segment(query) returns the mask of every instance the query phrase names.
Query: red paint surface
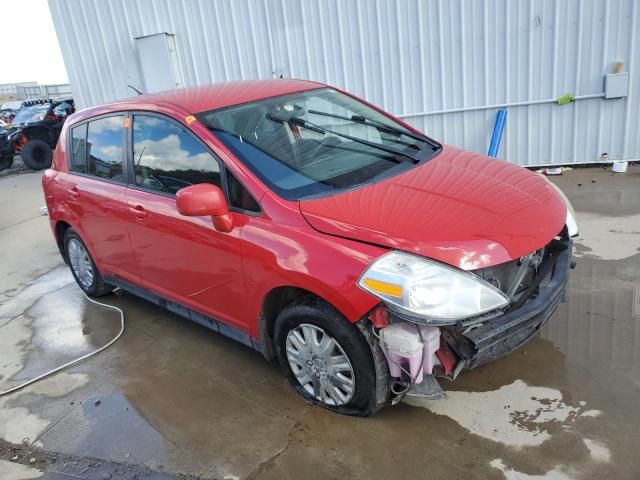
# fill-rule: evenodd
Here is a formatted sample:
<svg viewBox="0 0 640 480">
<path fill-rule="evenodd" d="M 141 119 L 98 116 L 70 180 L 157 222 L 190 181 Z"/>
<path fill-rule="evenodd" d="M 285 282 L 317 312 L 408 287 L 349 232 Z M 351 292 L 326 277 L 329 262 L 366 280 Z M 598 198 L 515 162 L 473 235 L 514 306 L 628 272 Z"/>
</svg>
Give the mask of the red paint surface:
<svg viewBox="0 0 640 480">
<path fill-rule="evenodd" d="M 276 288 L 293 286 L 313 292 L 334 306 L 350 321 L 356 321 L 376 306 L 379 300 L 355 286 L 360 275 L 371 262 L 392 247 L 436 259 L 463 268 L 477 268 L 517 258 L 544 245 L 561 230 L 565 215 L 565 205 L 541 178 L 525 169 L 447 146 L 439 156 L 394 178 L 332 197 L 299 203 L 285 201 L 270 191 L 199 122 L 186 123 L 185 116 L 201 111 L 323 86 L 307 81 L 275 80 L 215 85 L 140 97 L 75 113 L 66 123 L 55 152 L 52 168 L 44 173 L 43 184 L 53 230 L 60 221 L 68 223 L 80 233 L 103 275 L 114 275 L 228 323 L 258 338 L 258 319 L 265 297 Z M 179 214 L 173 197 L 70 173 L 67 169 L 68 128 L 79 121 L 104 113 L 147 109 L 173 118 L 204 141 L 258 200 L 263 211 L 258 217 L 231 212 L 231 230 L 225 233 L 214 228 L 211 217 L 189 217 Z"/>
<path fill-rule="evenodd" d="M 457 363 L 457 357 L 443 338 L 441 336 L 440 341 L 440 348 L 436 351 L 436 355 L 442 366 L 444 371 L 445 375 L 451 375 L 453 372 Z"/>
<path fill-rule="evenodd" d="M 542 247 L 562 229 L 566 216 L 566 206 L 545 179 L 523 168 L 478 154 L 446 146 L 442 153 L 423 165 L 382 182 L 332 197 L 300 202 L 301 212 L 318 231 L 402 250 L 435 259 L 466 270 L 490 266 L 520 257 Z"/>
<path fill-rule="evenodd" d="M 179 190 L 176 194 L 176 203 L 178 211 L 183 215 L 190 216 L 200 216 L 223 215 L 229 212 L 228 206 L 223 191 L 218 187 L 211 184 L 197 184 Z"/>
<path fill-rule="evenodd" d="M 382 304 L 374 309 L 369 315 L 368 317 L 372 324 L 377 328 L 383 328 L 388 326 L 389 320 L 389 313 L 386 307 Z"/>
</svg>

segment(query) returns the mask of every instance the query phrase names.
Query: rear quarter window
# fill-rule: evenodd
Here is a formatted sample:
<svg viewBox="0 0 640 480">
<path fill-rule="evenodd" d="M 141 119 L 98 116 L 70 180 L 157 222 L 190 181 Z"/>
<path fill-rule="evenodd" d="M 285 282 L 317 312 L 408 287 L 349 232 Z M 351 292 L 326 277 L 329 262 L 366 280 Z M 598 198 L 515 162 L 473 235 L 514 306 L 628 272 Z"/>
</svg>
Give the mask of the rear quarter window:
<svg viewBox="0 0 640 480">
<path fill-rule="evenodd" d="M 86 173 L 86 146 L 87 124 L 84 124 L 71 128 L 71 150 L 69 158 L 69 170 L 75 172 L 82 173 Z"/>
</svg>

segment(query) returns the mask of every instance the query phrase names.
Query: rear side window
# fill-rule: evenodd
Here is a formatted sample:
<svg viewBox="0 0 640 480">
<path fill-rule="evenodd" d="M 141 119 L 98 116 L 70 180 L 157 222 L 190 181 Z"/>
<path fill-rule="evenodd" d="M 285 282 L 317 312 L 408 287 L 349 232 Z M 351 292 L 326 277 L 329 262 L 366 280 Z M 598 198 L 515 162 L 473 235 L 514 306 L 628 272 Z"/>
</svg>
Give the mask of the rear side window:
<svg viewBox="0 0 640 480">
<path fill-rule="evenodd" d="M 86 173 L 86 146 L 87 124 L 85 124 L 71 128 L 71 154 L 69 160 L 69 170 L 75 172 Z"/>
<path fill-rule="evenodd" d="M 136 184 L 149 189 L 172 194 L 189 185 L 201 183 L 211 183 L 217 186 L 221 187 L 220 167 L 218 162 L 200 143 L 193 135 L 174 123 L 156 116 L 140 115 L 134 115 L 133 124 L 133 156 Z"/>
<path fill-rule="evenodd" d="M 108 179 L 124 183 L 125 179 L 123 171 L 123 165 L 125 161 L 124 140 L 124 116 L 119 115 L 97 119 L 88 123 L 87 142 L 87 173 L 94 176 Z"/>
</svg>

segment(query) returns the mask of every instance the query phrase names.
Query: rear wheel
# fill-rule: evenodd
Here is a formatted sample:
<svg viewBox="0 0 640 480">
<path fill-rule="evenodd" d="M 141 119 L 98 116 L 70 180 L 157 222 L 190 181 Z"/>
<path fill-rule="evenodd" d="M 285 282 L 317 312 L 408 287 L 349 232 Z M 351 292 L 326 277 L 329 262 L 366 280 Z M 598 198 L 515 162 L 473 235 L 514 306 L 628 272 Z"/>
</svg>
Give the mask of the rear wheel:
<svg viewBox="0 0 640 480">
<path fill-rule="evenodd" d="M 0 156 L 0 171 L 7 169 L 11 167 L 13 163 L 13 155 L 3 155 L 5 156 Z"/>
<path fill-rule="evenodd" d="M 105 283 L 87 249 L 84 243 L 73 229 L 69 227 L 64 234 L 64 250 L 72 273 L 77 283 L 86 294 L 92 297 L 98 297 L 110 293 L 114 288 L 110 285 Z"/>
<path fill-rule="evenodd" d="M 379 407 L 376 403 L 376 377 L 373 359 L 369 345 L 359 330 L 332 307 L 316 297 L 304 297 L 285 308 L 278 317 L 275 330 L 276 349 L 280 363 L 293 387 L 307 400 L 337 412 L 351 415 L 368 416 L 375 412 Z"/>
<path fill-rule="evenodd" d="M 21 154 L 22 159 L 26 166 L 35 170 L 42 170 L 50 167 L 51 165 L 53 153 L 51 147 L 45 141 L 37 139 L 33 139 L 28 141 L 26 145 L 23 148 Z"/>
</svg>

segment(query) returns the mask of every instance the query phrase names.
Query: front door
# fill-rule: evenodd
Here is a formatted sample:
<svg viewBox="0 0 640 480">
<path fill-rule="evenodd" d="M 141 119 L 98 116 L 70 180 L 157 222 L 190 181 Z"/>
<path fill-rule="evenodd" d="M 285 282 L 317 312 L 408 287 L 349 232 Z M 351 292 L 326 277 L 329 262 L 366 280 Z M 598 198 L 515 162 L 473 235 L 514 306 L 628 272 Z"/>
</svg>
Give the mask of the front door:
<svg viewBox="0 0 640 480">
<path fill-rule="evenodd" d="M 129 210 L 128 229 L 132 246 L 144 286 L 151 291 L 244 331 L 249 329 L 242 321 L 246 302 L 241 260 L 241 215 L 237 215 L 235 228 L 229 234 L 216 231 L 209 217 L 184 217 L 177 212 L 174 193 L 188 185 L 208 182 L 221 187 L 221 164 L 193 134 L 173 120 L 158 115 L 134 114 L 132 131 L 134 184 L 127 189 L 126 200 Z"/>
</svg>

